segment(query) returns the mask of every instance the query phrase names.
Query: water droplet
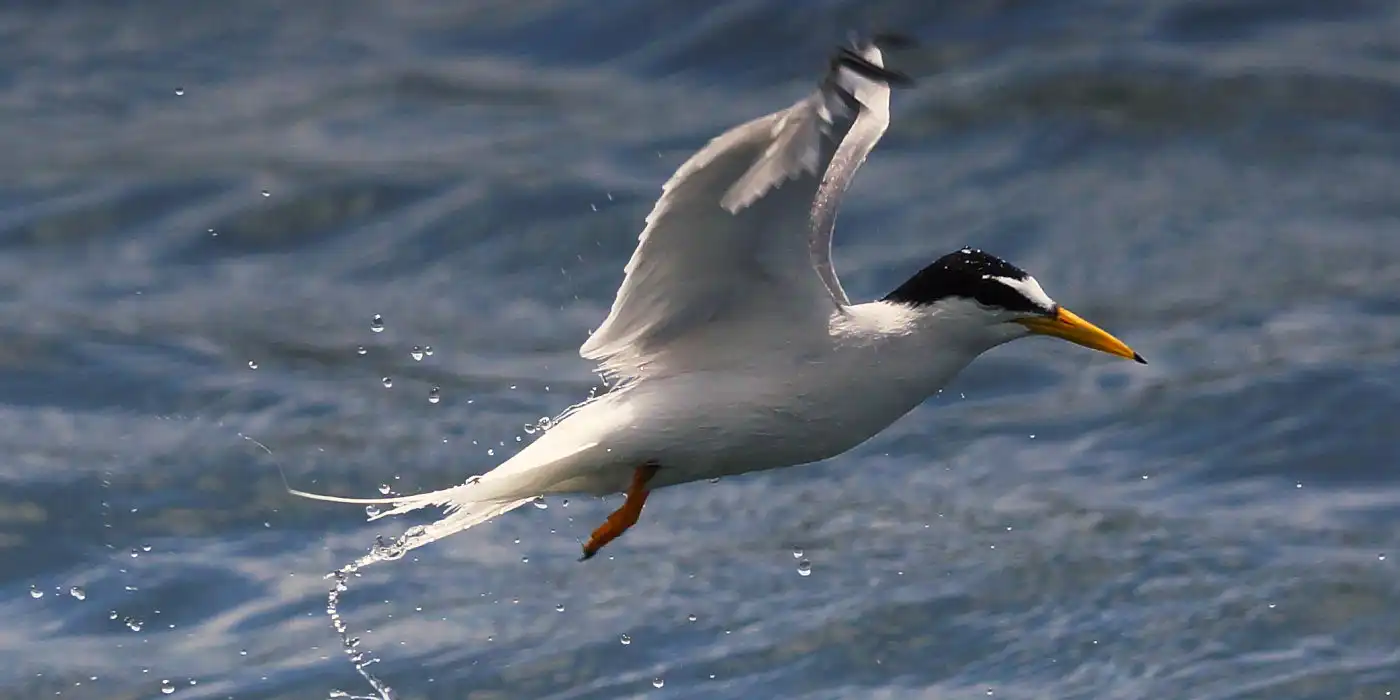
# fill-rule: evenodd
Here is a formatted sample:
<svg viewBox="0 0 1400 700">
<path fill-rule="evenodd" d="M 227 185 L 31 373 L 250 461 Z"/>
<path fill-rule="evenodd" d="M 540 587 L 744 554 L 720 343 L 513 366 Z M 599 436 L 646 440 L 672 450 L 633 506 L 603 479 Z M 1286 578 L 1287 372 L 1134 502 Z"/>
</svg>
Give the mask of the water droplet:
<svg viewBox="0 0 1400 700">
<path fill-rule="evenodd" d="M 423 351 L 421 347 L 415 345 L 410 352 L 410 356 L 416 361 L 420 361 L 423 359 L 424 355 Z"/>
<path fill-rule="evenodd" d="M 130 557 L 135 558 L 139 557 L 140 551 L 136 548 L 132 548 L 130 552 Z"/>
<path fill-rule="evenodd" d="M 810 575 L 811 571 L 811 563 L 807 560 L 804 559 L 798 562 L 797 569 L 798 574 L 805 577 Z"/>
<path fill-rule="evenodd" d="M 627 634 L 623 634 L 620 639 L 621 645 L 630 645 L 632 641 L 631 637 Z"/>
<path fill-rule="evenodd" d="M 145 545 L 141 546 L 141 551 L 145 552 L 149 552 L 152 550 L 152 546 L 148 544 L 149 545 Z"/>
<path fill-rule="evenodd" d="M 695 614 L 689 614 L 686 619 L 690 622 L 696 622 L 698 618 Z"/>
<path fill-rule="evenodd" d="M 160 689 L 163 694 L 171 694 L 175 692 L 175 688 L 173 683 L 169 679 L 165 679 L 161 681 L 161 685 Z"/>
<path fill-rule="evenodd" d="M 217 231 L 213 228 L 208 228 L 207 231 L 211 236 L 212 237 L 217 237 L 218 235 Z"/>
<path fill-rule="evenodd" d="M 392 492 L 392 488 L 390 484 L 384 483 L 379 486 L 378 490 L 381 495 L 388 495 Z"/>
<path fill-rule="evenodd" d="M 257 370 L 259 366 L 257 362 L 250 360 L 248 363 L 248 368 L 251 370 Z"/>
<path fill-rule="evenodd" d="M 555 608 L 556 612 L 563 613 L 566 609 L 564 604 L 560 603 L 561 604 L 556 604 Z"/>
<path fill-rule="evenodd" d="M 1381 555 L 1378 555 L 1378 560 L 1381 561 L 1385 561 L 1387 555 L 1383 554 L 1379 554 Z"/>
<path fill-rule="evenodd" d="M 135 618 L 127 618 L 125 622 L 128 628 L 132 631 L 137 632 L 141 631 L 144 623 L 140 620 Z"/>
<path fill-rule="evenodd" d="M 264 189 L 262 190 L 261 191 L 261 195 L 266 198 L 270 197 L 271 193 L 268 189 Z"/>
<path fill-rule="evenodd" d="M 30 593 L 31 597 L 35 599 L 39 599 L 43 597 L 44 594 L 42 590 L 38 589 L 37 586 L 31 586 Z"/>
<path fill-rule="evenodd" d="M 660 689 L 660 688 L 664 687 L 665 683 L 664 679 L 660 677 L 655 677 L 651 684 L 656 688 Z"/>
<path fill-rule="evenodd" d="M 521 562 L 524 563 L 528 563 L 529 561 L 529 557 L 527 556 L 522 556 L 521 558 Z"/>
<path fill-rule="evenodd" d="M 185 91 L 183 87 L 178 87 L 174 89 L 174 93 L 177 97 L 185 95 Z"/>
<path fill-rule="evenodd" d="M 357 346 L 357 354 L 362 356 L 367 354 L 367 349 L 364 345 Z"/>
<path fill-rule="evenodd" d="M 86 596 L 85 590 L 77 585 L 70 588 L 69 592 L 72 597 L 78 600 L 85 600 Z"/>
<path fill-rule="evenodd" d="M 488 456 L 494 456 L 494 448 L 488 448 L 487 453 Z"/>
<path fill-rule="evenodd" d="M 794 559 L 801 559 L 804 554 L 804 550 L 800 548 L 795 547 L 792 552 Z"/>
<path fill-rule="evenodd" d="M 538 496 L 533 499 L 532 503 L 536 508 L 541 509 L 547 509 L 548 505 L 543 496 Z"/>
<path fill-rule="evenodd" d="M 245 649 L 241 649 L 239 652 L 240 656 L 247 656 L 249 652 Z"/>
<path fill-rule="evenodd" d="M 425 355 L 431 357 L 434 353 L 432 346 L 424 346 L 423 351 Z"/>
<path fill-rule="evenodd" d="M 439 403 L 441 399 L 440 394 L 440 387 L 434 386 L 429 390 L 428 397 L 428 401 L 433 404 Z"/>
<path fill-rule="evenodd" d="M 382 385 L 386 388 L 391 388 L 393 385 L 393 378 L 386 376 L 381 379 Z"/>
<path fill-rule="evenodd" d="M 708 480 L 708 483 L 713 484 L 717 484 L 721 481 L 720 477 L 713 477 Z"/>
<path fill-rule="evenodd" d="M 380 510 L 377 505 L 366 505 L 365 510 L 366 516 L 372 518 L 380 514 Z"/>
<path fill-rule="evenodd" d="M 117 611 L 113 610 L 109 612 L 109 620 L 114 620 L 118 619 L 119 615 Z"/>
<path fill-rule="evenodd" d="M 385 325 L 382 316 L 378 314 L 372 316 L 371 325 L 371 330 L 376 333 L 383 332 Z"/>
</svg>

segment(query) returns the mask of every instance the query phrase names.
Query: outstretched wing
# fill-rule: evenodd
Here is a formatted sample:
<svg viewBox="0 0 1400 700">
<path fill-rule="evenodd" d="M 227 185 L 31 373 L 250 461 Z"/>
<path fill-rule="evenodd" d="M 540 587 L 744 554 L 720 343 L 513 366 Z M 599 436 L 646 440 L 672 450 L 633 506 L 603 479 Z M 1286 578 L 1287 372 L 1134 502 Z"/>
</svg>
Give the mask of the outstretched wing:
<svg viewBox="0 0 1400 700">
<path fill-rule="evenodd" d="M 819 324 L 823 334 L 832 312 L 849 304 L 830 259 L 832 234 L 839 203 L 855 172 L 887 128 L 890 85 L 908 82 L 903 75 L 885 69 L 877 41 L 839 50 L 818 90 L 787 109 L 747 122 L 717 137 L 683 164 L 666 184 L 648 219 L 607 319 L 579 349 L 582 357 L 598 360 L 611 375 L 638 376 L 659 365 L 672 370 L 683 368 L 698 349 L 683 347 L 703 329 L 713 339 L 763 327 L 807 332 Z"/>
</svg>

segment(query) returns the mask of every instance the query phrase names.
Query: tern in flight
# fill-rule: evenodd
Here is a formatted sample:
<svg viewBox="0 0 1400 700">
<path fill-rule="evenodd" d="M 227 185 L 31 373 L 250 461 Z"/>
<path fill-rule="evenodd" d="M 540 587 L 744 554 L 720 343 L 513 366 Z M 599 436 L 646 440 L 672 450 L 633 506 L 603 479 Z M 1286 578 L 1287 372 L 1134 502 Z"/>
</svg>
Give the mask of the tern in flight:
<svg viewBox="0 0 1400 700">
<path fill-rule="evenodd" d="M 1027 272 L 986 252 L 964 247 L 934 261 L 880 300 L 854 304 L 846 297 L 830 258 L 838 206 L 852 179 L 889 124 L 890 88 L 910 81 L 884 65 L 882 49 L 896 48 L 895 37 L 879 37 L 837 50 L 816 90 L 788 108 L 739 125 L 713 139 L 685 162 L 666 183 L 648 218 L 608 316 L 580 348 L 581 357 L 598 362 L 613 389 L 570 409 L 536 440 L 499 466 L 460 485 L 429 493 L 376 499 L 351 499 L 292 491 L 297 495 L 329 501 L 390 505 L 377 518 L 434 506 L 445 507 L 445 517 L 430 525 L 411 527 L 392 545 L 373 551 L 351 567 L 387 559 L 476 525 L 547 494 L 627 494 L 624 502 L 582 544 L 586 560 L 637 523 L 651 489 L 814 462 L 842 454 L 875 435 L 937 392 L 980 354 L 1009 341 L 1033 335 L 1054 336 L 1104 353 L 1145 362 L 1124 343 L 1060 305 Z"/>
</svg>

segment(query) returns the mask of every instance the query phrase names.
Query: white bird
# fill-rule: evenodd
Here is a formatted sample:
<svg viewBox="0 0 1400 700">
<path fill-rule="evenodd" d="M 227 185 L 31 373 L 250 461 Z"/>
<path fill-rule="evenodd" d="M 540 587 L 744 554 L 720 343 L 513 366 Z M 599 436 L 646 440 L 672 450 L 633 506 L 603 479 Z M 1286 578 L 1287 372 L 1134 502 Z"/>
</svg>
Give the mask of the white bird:
<svg viewBox="0 0 1400 700">
<path fill-rule="evenodd" d="M 379 548 L 347 569 L 390 558 L 476 525 L 547 494 L 626 492 L 626 500 L 582 545 L 585 560 L 637 522 L 650 490 L 699 480 L 816 462 L 842 454 L 872 437 L 935 393 L 979 355 L 995 346 L 1033 334 L 1053 336 L 1121 357 L 1144 361 L 1130 347 L 1054 302 L 1028 273 L 985 252 L 964 248 L 937 259 L 881 300 L 852 305 L 842 288 L 831 261 L 831 238 L 840 201 L 857 170 L 888 127 L 890 87 L 908 79 L 885 68 L 881 47 L 894 48 L 893 38 L 882 37 L 839 50 L 816 91 L 790 107 L 735 127 L 706 144 L 671 176 L 649 216 L 608 317 L 579 350 L 615 382 L 611 391 L 571 408 L 534 442 L 489 472 L 442 491 L 381 499 L 350 499 L 292 491 L 298 495 L 327 501 L 391 505 L 376 518 L 442 505 L 447 514 L 434 524 L 411 528 L 392 545 Z"/>
</svg>

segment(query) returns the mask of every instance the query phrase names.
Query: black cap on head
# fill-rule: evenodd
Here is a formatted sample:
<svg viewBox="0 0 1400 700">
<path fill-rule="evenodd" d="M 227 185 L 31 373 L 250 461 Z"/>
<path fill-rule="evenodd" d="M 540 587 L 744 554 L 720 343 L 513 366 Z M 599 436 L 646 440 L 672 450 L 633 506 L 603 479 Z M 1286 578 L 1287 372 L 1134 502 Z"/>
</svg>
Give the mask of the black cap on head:
<svg viewBox="0 0 1400 700">
<path fill-rule="evenodd" d="M 1031 277 L 1021 269 L 994 256 L 979 250 L 965 248 L 944 256 L 923 269 L 884 298 L 885 301 L 919 306 L 931 304 L 952 297 L 967 298 L 987 307 L 1017 312 L 1042 313 L 1050 311 L 1039 302 L 1029 297 L 1020 289 L 1001 280 L 1024 281 Z"/>
</svg>

